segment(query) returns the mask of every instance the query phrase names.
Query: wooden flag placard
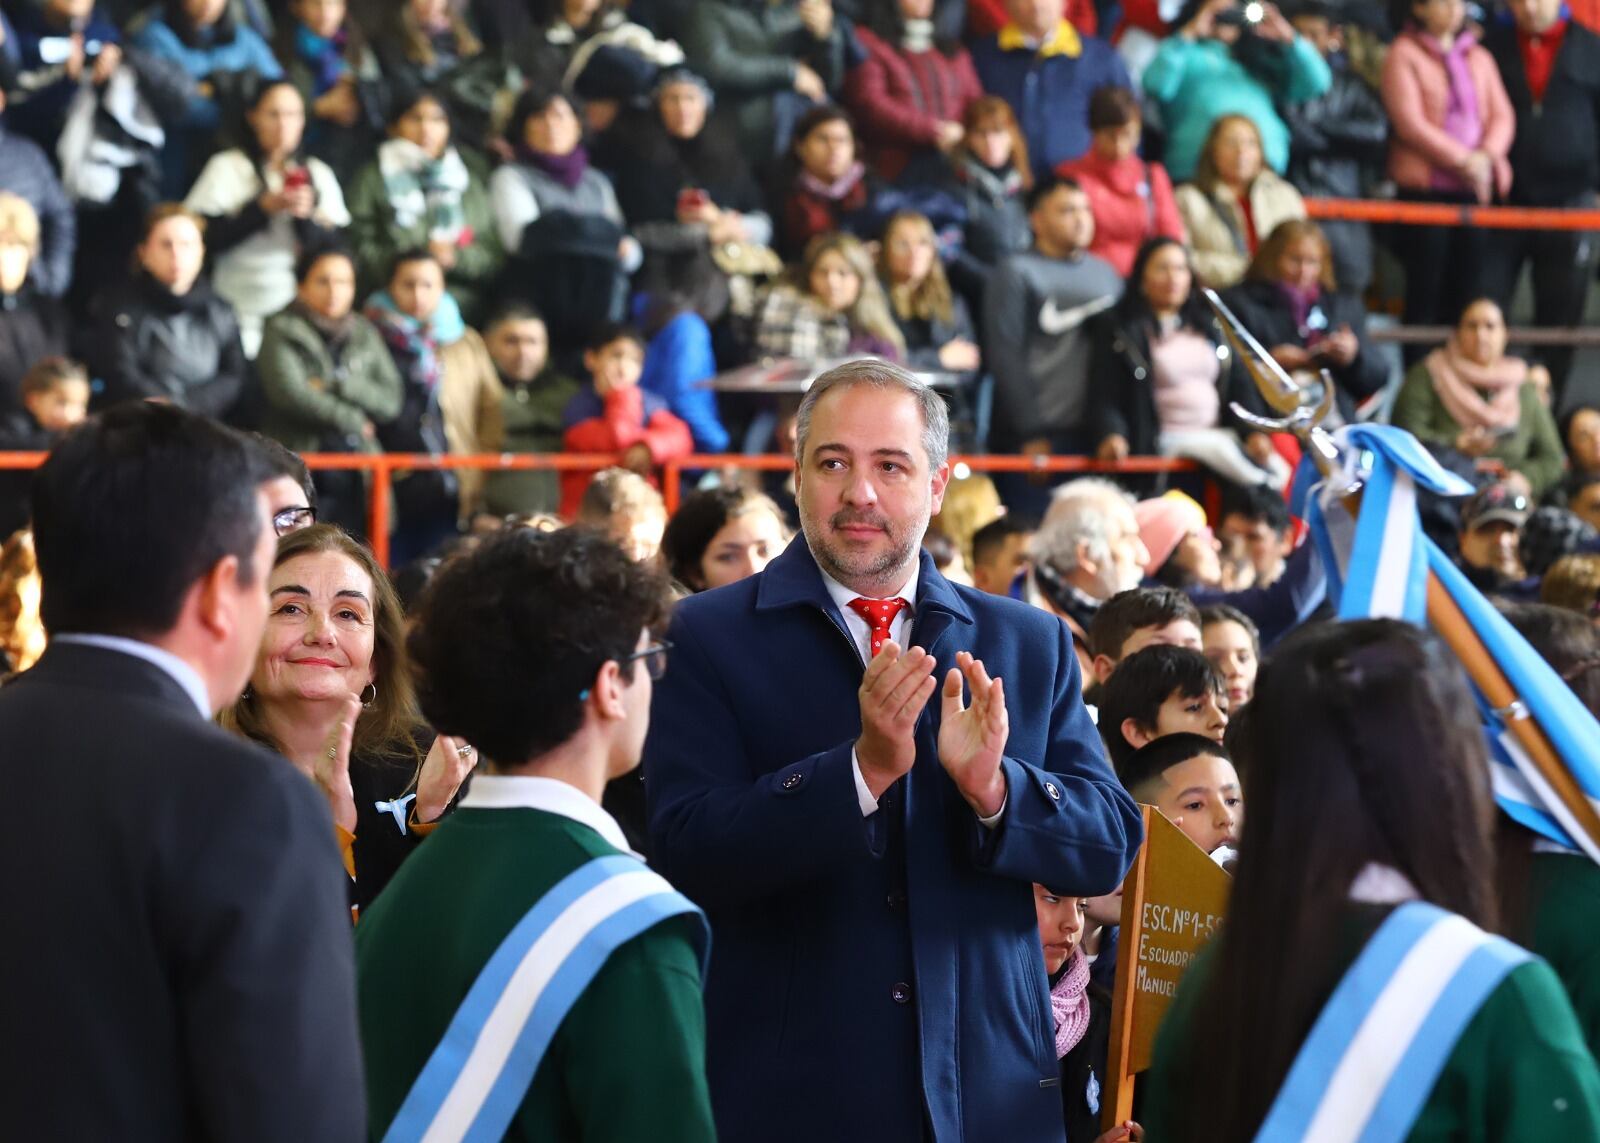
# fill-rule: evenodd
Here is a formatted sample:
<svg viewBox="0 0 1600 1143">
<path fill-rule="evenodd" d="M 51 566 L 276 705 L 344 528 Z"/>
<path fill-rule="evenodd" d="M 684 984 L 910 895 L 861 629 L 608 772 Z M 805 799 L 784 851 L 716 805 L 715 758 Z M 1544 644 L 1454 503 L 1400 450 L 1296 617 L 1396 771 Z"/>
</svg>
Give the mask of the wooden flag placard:
<svg viewBox="0 0 1600 1143">
<path fill-rule="evenodd" d="M 1135 1077 L 1150 1066 L 1156 1034 L 1188 964 L 1221 924 L 1231 887 L 1231 877 L 1162 814 L 1151 806 L 1141 806 L 1146 838 L 1124 882 L 1112 1024 L 1107 1066 L 1110 1088 L 1103 1110 L 1103 1130 L 1132 1118 Z"/>
</svg>

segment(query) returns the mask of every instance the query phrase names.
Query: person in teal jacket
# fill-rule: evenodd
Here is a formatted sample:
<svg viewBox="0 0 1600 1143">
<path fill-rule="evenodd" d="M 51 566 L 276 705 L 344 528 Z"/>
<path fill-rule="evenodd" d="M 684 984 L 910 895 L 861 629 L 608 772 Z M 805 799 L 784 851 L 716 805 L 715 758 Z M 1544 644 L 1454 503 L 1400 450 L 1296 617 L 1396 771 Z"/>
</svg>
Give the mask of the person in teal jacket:
<svg viewBox="0 0 1600 1143">
<path fill-rule="evenodd" d="M 1240 3 L 1236 0 L 1190 0 L 1174 23 L 1178 30 L 1164 41 L 1143 76 L 1144 91 L 1157 105 L 1167 133 L 1166 167 L 1175 183 L 1193 177 L 1206 136 L 1216 119 L 1230 113 L 1251 118 L 1261 133 L 1266 161 L 1277 174 L 1285 173 L 1289 157 L 1289 130 L 1276 110 L 1275 103 L 1296 104 L 1316 98 L 1329 91 L 1333 77 L 1327 63 L 1311 43 L 1299 36 L 1273 3 Z"/>
</svg>

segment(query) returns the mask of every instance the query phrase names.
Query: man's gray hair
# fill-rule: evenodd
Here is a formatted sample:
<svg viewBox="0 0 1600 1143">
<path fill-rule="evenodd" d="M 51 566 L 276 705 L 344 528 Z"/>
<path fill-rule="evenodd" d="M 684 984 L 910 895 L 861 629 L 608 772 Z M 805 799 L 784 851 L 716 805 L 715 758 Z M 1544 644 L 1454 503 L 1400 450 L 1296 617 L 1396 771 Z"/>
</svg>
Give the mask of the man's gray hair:
<svg viewBox="0 0 1600 1143">
<path fill-rule="evenodd" d="M 1110 480 L 1097 477 L 1085 477 L 1064 484 L 1056 489 L 1046 515 L 1029 546 L 1033 560 L 1047 563 L 1064 576 L 1078 569 L 1079 546 L 1087 547 L 1086 557 L 1098 564 L 1110 559 L 1108 506 L 1118 501 L 1131 506 L 1135 500 L 1130 494 Z"/>
<path fill-rule="evenodd" d="M 874 358 L 849 361 L 830 370 L 816 378 L 808 389 L 799 407 L 796 428 L 796 462 L 803 462 L 814 410 L 819 401 L 830 391 L 864 385 L 879 389 L 898 389 L 910 394 L 917 400 L 924 424 L 923 443 L 932 470 L 936 470 L 946 462 L 949 452 L 949 422 L 947 408 L 942 397 L 913 374 L 898 365 Z"/>
</svg>

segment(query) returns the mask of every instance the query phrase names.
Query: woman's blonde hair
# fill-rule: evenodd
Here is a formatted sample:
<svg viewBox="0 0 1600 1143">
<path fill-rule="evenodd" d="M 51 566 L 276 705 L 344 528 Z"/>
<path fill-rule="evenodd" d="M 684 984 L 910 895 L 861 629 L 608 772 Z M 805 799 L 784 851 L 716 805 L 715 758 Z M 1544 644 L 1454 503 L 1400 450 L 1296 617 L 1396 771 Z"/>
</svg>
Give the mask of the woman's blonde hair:
<svg viewBox="0 0 1600 1143">
<path fill-rule="evenodd" d="M 1249 127 L 1257 142 L 1258 150 L 1262 153 L 1264 166 L 1264 147 L 1260 130 L 1256 123 L 1248 117 L 1240 114 L 1226 114 L 1215 120 L 1208 132 L 1197 161 L 1193 181 L 1196 186 L 1209 196 L 1215 193 L 1221 182 L 1214 155 L 1215 144 L 1224 129 L 1232 123 L 1242 123 Z"/>
<path fill-rule="evenodd" d="M 373 586 L 373 622 L 375 639 L 373 653 L 374 689 L 357 722 L 351 749 L 352 755 L 405 756 L 421 766 L 418 738 L 423 724 L 419 713 L 406 649 L 402 605 L 388 577 L 369 550 L 334 524 L 318 524 L 288 534 L 280 539 L 273 565 L 275 569 L 300 556 L 328 553 L 346 556 L 367 574 Z M 221 726 L 276 749 L 280 747 L 265 731 L 260 698 L 248 688 L 239 700 L 219 714 Z"/>
<path fill-rule="evenodd" d="M 40 582 L 32 532 L 25 528 L 13 534 L 0 549 L 0 651 L 4 652 L 13 673 L 19 673 L 32 667 L 43 652 L 47 638 L 38 609 Z"/>
<path fill-rule="evenodd" d="M 879 266 L 893 313 L 900 318 L 951 323 L 954 316 L 952 292 L 942 264 L 937 255 L 937 238 L 930 220 L 917 211 L 901 211 L 893 214 L 885 226 L 879 252 Z M 895 284 L 889 279 L 888 250 L 892 234 L 898 226 L 916 227 L 934 247 L 935 255 L 928 273 L 921 282 L 914 284 Z"/>
<path fill-rule="evenodd" d="M 993 481 L 987 474 L 974 473 L 965 477 L 951 479 L 947 487 L 940 512 L 932 519 L 940 532 L 949 537 L 961 553 L 969 569 L 973 566 L 972 540 L 977 531 L 1007 513 Z"/>
<path fill-rule="evenodd" d="M 0 242 L 22 245 L 33 254 L 37 254 L 40 240 L 40 223 L 37 213 L 27 201 L 15 193 L 0 191 Z"/>
<path fill-rule="evenodd" d="M 1331 292 L 1337 289 L 1331 248 L 1325 233 L 1316 222 L 1306 219 L 1291 219 L 1280 223 L 1260 245 L 1246 272 L 1247 281 L 1275 282 L 1279 280 L 1279 264 L 1285 250 L 1292 244 L 1303 239 L 1315 240 L 1320 249 L 1322 264 L 1319 283 L 1323 290 Z"/>
<path fill-rule="evenodd" d="M 831 252 L 841 256 L 860 281 L 860 290 L 856 301 L 846 316 L 852 329 L 889 343 L 902 358 L 906 352 L 904 338 L 893 319 L 866 246 L 853 236 L 837 232 L 817 236 L 807 245 L 795 284 L 802 295 L 811 296 L 810 279 L 815 267 L 822 257 Z"/>
<path fill-rule="evenodd" d="M 1592 554 L 1572 554 L 1557 560 L 1547 571 L 1541 583 L 1540 599 L 1542 603 L 1577 612 L 1593 619 L 1600 615 L 1600 556 Z"/>
<path fill-rule="evenodd" d="M 401 37 L 407 57 L 414 62 L 431 67 L 437 61 L 430 38 L 418 22 L 411 4 L 406 0 L 390 0 L 398 6 L 398 18 Z M 455 41 L 457 53 L 465 59 L 481 54 L 482 43 L 471 29 L 463 13 L 463 3 L 459 0 L 450 0 L 450 30 Z"/>
</svg>

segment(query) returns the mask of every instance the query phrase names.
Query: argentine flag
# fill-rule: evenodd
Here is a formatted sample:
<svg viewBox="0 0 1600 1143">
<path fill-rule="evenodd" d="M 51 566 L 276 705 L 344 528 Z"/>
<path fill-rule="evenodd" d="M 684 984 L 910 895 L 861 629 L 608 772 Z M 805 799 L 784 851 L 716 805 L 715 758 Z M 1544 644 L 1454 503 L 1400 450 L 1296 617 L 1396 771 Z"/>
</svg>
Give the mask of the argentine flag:
<svg viewBox="0 0 1600 1143">
<path fill-rule="evenodd" d="M 1443 469 L 1410 433 L 1392 426 L 1359 424 L 1334 432 L 1343 467 L 1313 487 L 1297 489 L 1297 511 L 1306 521 L 1328 572 L 1329 592 L 1341 619 L 1384 617 L 1426 625 L 1426 575 L 1431 568 L 1506 677 L 1519 702 L 1509 710 L 1494 710 L 1474 686 L 1489 748 L 1493 789 L 1501 809 L 1517 822 L 1556 845 L 1583 852 L 1600 864 L 1600 846 L 1579 826 L 1505 724 L 1510 718 L 1533 717 L 1587 798 L 1600 809 L 1600 724 L 1560 677 L 1423 533 L 1415 502 L 1418 486 L 1448 497 L 1472 493 L 1470 484 Z M 1343 508 L 1342 498 L 1359 488 L 1363 497 L 1358 520 Z"/>
</svg>

